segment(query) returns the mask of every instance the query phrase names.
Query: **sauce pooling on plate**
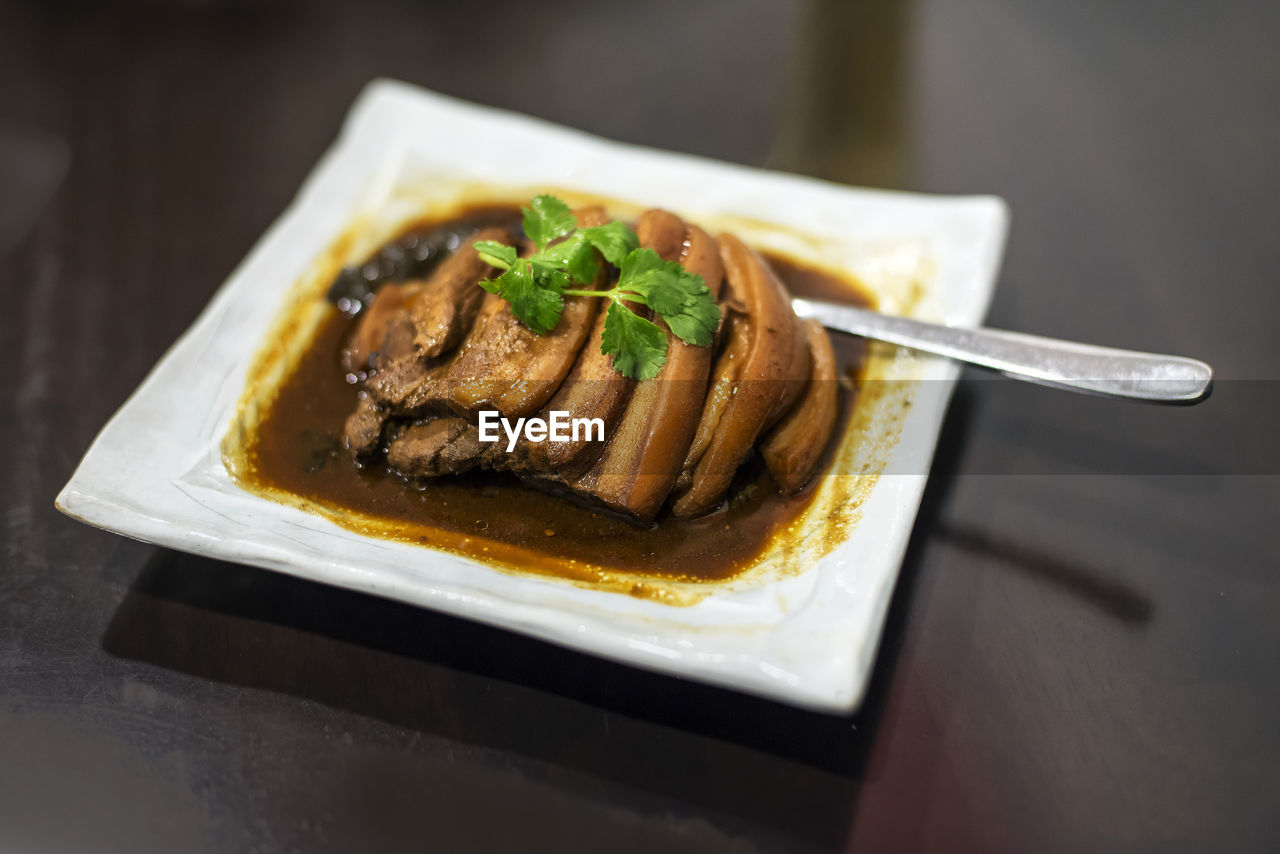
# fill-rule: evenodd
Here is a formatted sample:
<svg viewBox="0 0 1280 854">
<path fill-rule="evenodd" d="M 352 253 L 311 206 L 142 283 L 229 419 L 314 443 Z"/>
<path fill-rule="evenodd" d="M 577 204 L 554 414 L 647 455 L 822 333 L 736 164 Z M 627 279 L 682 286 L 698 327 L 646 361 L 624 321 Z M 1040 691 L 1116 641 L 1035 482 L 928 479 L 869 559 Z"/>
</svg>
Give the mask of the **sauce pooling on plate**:
<svg viewBox="0 0 1280 854">
<path fill-rule="evenodd" d="M 418 224 L 380 250 L 367 264 L 342 272 L 329 296 L 338 307 L 321 323 L 310 346 L 278 386 L 230 467 L 239 481 L 252 490 L 288 497 L 358 532 L 439 548 L 524 571 L 595 583 L 613 573 L 691 582 L 711 582 L 731 578 L 749 566 L 776 534 L 797 517 L 810 502 L 816 482 L 829 465 L 833 447 L 825 447 L 814 478 L 791 494 L 783 494 L 760 454 L 752 454 L 734 473 L 722 500 L 709 512 L 689 518 L 678 518 L 668 501 L 647 525 L 623 514 L 610 513 L 570 489 L 533 485 L 511 473 L 478 468 L 444 477 L 409 477 L 388 462 L 384 431 L 379 454 L 353 455 L 346 426 L 367 379 L 360 370 L 368 354 L 351 357 L 360 323 L 379 307 L 374 285 L 419 277 L 463 246 L 467 235 L 483 229 L 510 228 L 519 220 L 515 208 L 487 207 L 469 211 L 449 221 Z M 851 281 L 775 256 L 766 256 L 768 265 L 792 294 L 865 305 L 871 302 Z M 842 435 L 857 397 L 854 384 L 866 352 L 862 340 L 836 335 L 831 339 L 838 385 L 836 437 Z"/>
</svg>

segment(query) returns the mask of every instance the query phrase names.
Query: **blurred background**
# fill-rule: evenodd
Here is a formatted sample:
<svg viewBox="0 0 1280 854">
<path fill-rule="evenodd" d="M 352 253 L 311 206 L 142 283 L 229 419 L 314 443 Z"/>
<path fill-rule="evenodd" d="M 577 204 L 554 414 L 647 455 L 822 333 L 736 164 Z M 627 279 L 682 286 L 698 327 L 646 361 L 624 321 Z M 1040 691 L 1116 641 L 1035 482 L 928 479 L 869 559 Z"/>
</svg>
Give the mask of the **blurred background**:
<svg viewBox="0 0 1280 854">
<path fill-rule="evenodd" d="M 1275 448 L 1280 284 L 1280 4 L 1253 2 L 986 0 L 691 0 L 649 3 L 230 0 L 64 2 L 0 0 L 0 332 L 13 360 L 0 392 L 0 851 L 538 850 L 1273 850 L 1280 841 L 1280 691 L 1275 655 L 1280 646 L 1280 461 Z M 811 715 L 639 672 L 418 610 L 125 541 L 60 518 L 51 502 L 95 434 L 283 208 L 335 135 L 360 88 L 383 75 L 619 140 L 880 188 L 1003 195 L 1014 221 L 990 325 L 1206 359 L 1219 373 L 1213 398 L 1194 409 L 1151 409 L 968 376 L 953 404 L 864 709 L 848 719 Z"/>
</svg>

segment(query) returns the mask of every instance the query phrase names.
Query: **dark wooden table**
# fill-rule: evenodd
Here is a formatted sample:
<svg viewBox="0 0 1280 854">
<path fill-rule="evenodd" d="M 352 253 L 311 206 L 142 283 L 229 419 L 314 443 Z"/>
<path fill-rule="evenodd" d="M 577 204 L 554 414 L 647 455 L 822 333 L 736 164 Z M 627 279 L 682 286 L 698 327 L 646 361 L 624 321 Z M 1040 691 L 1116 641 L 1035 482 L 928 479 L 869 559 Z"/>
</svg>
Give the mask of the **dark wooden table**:
<svg viewBox="0 0 1280 854">
<path fill-rule="evenodd" d="M 977 0 L 954 2 L 492 3 L 54 2 L 0 2 L 0 338 L 10 366 L 0 374 L 0 851 L 970 851 L 1265 851 L 1280 847 L 1280 468 L 1276 452 L 1280 298 L 1280 6 L 1247 0 L 1199 4 Z M 380 74 L 556 120 L 614 138 L 866 184 L 940 192 L 996 192 L 1010 201 L 1014 225 L 991 324 L 1047 334 L 1198 356 L 1215 364 L 1221 379 L 1206 405 L 1173 410 L 1114 403 L 977 377 L 963 384 L 951 410 L 864 708 L 852 718 L 823 717 L 630 669 L 417 609 L 126 541 L 60 517 L 52 500 L 95 434 L 291 197 L 365 81 Z"/>
</svg>

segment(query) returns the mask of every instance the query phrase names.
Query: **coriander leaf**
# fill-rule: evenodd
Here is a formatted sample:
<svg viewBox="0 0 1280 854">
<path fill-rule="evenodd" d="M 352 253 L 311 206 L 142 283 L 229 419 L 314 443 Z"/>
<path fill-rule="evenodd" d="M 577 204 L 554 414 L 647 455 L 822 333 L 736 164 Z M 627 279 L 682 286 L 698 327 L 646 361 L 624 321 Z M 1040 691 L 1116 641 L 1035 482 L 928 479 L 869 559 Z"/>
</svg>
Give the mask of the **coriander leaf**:
<svg viewBox="0 0 1280 854">
<path fill-rule="evenodd" d="M 534 257 L 535 265 L 542 263 L 565 270 L 575 281 L 585 285 L 593 283 L 599 271 L 599 264 L 596 251 L 581 232 L 577 232 L 549 246 Z"/>
<path fill-rule="evenodd" d="M 484 262 L 501 268 L 509 268 L 515 264 L 518 254 L 516 248 L 494 241 L 477 241 L 473 246 Z"/>
<path fill-rule="evenodd" d="M 677 314 L 690 296 L 699 289 L 707 289 L 701 278 L 691 274 L 674 261 L 665 261 L 649 248 L 642 248 L 626 256 L 618 274 L 618 291 L 631 291 L 639 294 L 650 308 L 662 315 Z"/>
<path fill-rule="evenodd" d="M 502 295 L 505 289 L 510 286 L 515 277 L 518 273 L 512 273 L 510 269 L 495 278 L 482 279 L 479 284 L 486 292 Z"/>
<path fill-rule="evenodd" d="M 619 221 L 612 221 L 604 225 L 581 229 L 578 233 L 584 236 L 611 264 L 618 266 L 629 253 L 638 247 L 639 241 L 635 233 L 623 223 Z"/>
<path fill-rule="evenodd" d="M 708 346 L 714 341 L 715 331 L 720 321 L 721 313 L 713 298 L 695 300 L 682 307 L 679 313 L 662 315 L 663 319 L 676 337 L 689 344 L 696 346 Z"/>
<path fill-rule="evenodd" d="M 633 379 L 647 380 L 657 376 L 666 360 L 667 341 L 665 333 L 654 323 L 632 312 L 620 301 L 616 299 L 611 302 L 607 311 L 601 346 L 602 353 L 613 356 L 613 367 L 624 375 Z"/>
<path fill-rule="evenodd" d="M 562 295 L 564 291 L 571 287 L 572 281 L 565 271 L 553 268 L 539 268 L 535 266 L 534 271 L 535 280 L 540 287 L 550 290 Z"/>
<path fill-rule="evenodd" d="M 528 260 L 521 260 L 497 278 L 485 280 L 480 283 L 485 290 L 497 294 L 509 303 L 513 315 L 537 334 L 547 334 L 557 325 L 563 309 L 563 276 L 536 276 Z"/>
<path fill-rule="evenodd" d="M 665 320 L 673 333 L 684 342 L 699 346 L 707 346 L 712 342 L 720 317 L 720 311 L 713 297 L 700 276 L 690 273 L 677 262 L 664 261 L 653 250 L 645 248 L 632 251 L 621 264 L 617 291 L 633 291 L 643 297 L 646 304 Z"/>
<path fill-rule="evenodd" d="M 483 261 L 506 271 L 479 284 L 508 302 L 513 315 L 538 335 L 554 330 L 563 311 L 564 295 L 608 297 L 601 351 L 612 357 L 614 368 L 626 376 L 641 380 L 657 377 L 667 359 L 668 333 L 695 346 L 710 346 L 722 314 L 703 280 L 674 261 L 665 261 L 651 249 L 638 248 L 638 236 L 619 221 L 580 229 L 568 205 L 551 195 L 539 195 L 524 210 L 524 233 L 536 245 L 533 255 L 522 259 L 515 248 L 493 241 L 480 241 L 475 246 Z M 617 284 L 606 290 L 593 290 L 601 269 L 601 257 L 620 269 Z M 627 303 L 649 306 L 666 324 L 666 328 L 630 310 Z"/>
<path fill-rule="evenodd" d="M 539 250 L 545 249 L 551 241 L 571 233 L 577 228 L 577 222 L 568 205 L 556 197 L 544 194 L 532 198 L 529 208 L 523 208 L 523 227 L 526 236 L 535 243 Z"/>
</svg>

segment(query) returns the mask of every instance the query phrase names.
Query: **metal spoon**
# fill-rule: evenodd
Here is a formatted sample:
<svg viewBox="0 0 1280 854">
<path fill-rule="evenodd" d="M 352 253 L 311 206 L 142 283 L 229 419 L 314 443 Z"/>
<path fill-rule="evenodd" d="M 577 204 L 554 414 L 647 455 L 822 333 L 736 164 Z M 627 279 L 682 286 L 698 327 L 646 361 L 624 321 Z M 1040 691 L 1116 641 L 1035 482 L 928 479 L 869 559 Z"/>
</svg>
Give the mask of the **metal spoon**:
<svg viewBox="0 0 1280 854">
<path fill-rule="evenodd" d="M 1197 403 L 1207 395 L 1212 381 L 1212 367 L 1201 361 L 1182 357 L 1108 348 L 1000 330 L 948 327 L 827 302 L 796 298 L 791 301 L 797 315 L 818 319 L 827 328 L 955 359 L 988 368 L 1018 379 L 1083 392 L 1162 403 Z"/>
</svg>

